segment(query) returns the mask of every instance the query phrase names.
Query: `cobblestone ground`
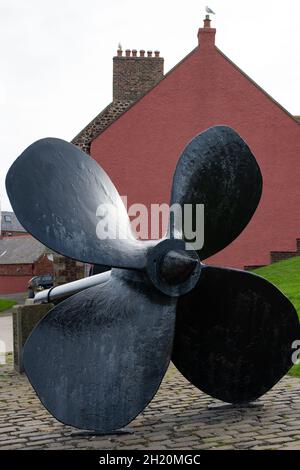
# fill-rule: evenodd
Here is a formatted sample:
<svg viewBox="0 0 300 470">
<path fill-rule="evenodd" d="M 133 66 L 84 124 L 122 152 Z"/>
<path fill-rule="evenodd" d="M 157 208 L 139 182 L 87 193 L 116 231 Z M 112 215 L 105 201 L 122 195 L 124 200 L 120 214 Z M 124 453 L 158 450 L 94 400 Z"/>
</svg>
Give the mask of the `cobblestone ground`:
<svg viewBox="0 0 300 470">
<path fill-rule="evenodd" d="M 171 366 L 156 397 L 142 414 L 129 426 L 134 432 L 133 434 L 102 436 L 78 436 L 75 429 L 63 425 L 50 416 L 40 403 L 24 375 L 20 376 L 13 369 L 11 363 L 0 367 L 0 449 L 145 449 L 261 449 L 300 449 L 300 379 L 287 376 L 258 402 L 263 406 L 248 408 L 239 407 L 215 408 L 217 402 L 192 386 Z"/>
</svg>

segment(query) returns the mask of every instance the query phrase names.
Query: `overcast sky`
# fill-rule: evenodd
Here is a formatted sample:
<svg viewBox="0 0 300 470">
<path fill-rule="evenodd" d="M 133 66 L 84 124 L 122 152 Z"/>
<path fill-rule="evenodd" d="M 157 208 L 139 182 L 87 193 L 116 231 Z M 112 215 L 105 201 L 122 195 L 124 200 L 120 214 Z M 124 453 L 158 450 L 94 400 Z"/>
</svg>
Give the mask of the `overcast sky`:
<svg viewBox="0 0 300 470">
<path fill-rule="evenodd" d="M 149 1 L 129 0 L 0 0 L 0 121 L 1 125 L 0 140 L 0 197 L 2 210 L 9 210 L 10 206 L 5 191 L 4 181 L 7 170 L 16 157 L 32 142 L 42 137 L 53 136 L 70 140 L 97 114 L 112 100 L 112 58 L 120 41 L 124 49 L 159 49 L 165 60 L 165 72 L 172 67 L 197 45 L 197 30 L 203 23 L 205 5 L 209 5 L 216 13 L 212 25 L 217 28 L 216 45 L 291 113 L 300 115 L 300 43 L 299 39 L 300 23 L 300 0 L 243 0 L 153 0 Z"/>
</svg>

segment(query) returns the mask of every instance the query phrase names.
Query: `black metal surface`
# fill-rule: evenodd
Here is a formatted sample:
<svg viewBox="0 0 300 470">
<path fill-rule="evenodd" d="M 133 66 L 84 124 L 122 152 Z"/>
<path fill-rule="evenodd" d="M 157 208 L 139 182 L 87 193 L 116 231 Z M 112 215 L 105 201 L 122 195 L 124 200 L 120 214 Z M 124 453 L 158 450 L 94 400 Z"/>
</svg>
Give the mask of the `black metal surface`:
<svg viewBox="0 0 300 470">
<path fill-rule="evenodd" d="M 109 432 L 125 426 L 137 416 L 154 396 L 169 364 L 172 348 L 175 320 L 175 300 L 160 293 L 147 280 L 145 275 L 124 270 L 112 270 L 111 280 L 105 284 L 88 289 L 59 304 L 42 319 L 25 344 L 24 353 L 24 367 L 30 381 L 44 406 L 60 421 L 79 428 L 101 432 Z"/>
<path fill-rule="evenodd" d="M 292 345 L 293 341 L 300 338 L 300 329 L 297 314 L 292 304 L 275 286 L 259 276 L 243 271 L 204 266 L 197 287 L 192 291 L 179 299 L 177 307 L 174 347 L 171 359 L 183 375 L 198 388 L 212 396 L 226 402 L 240 403 L 254 400 L 269 390 L 291 367 Z"/>
<path fill-rule="evenodd" d="M 73 145 L 58 139 L 42 139 L 26 149 L 9 170 L 6 181 L 8 195 L 19 221 L 34 236 L 47 246 L 66 256 L 96 265 L 135 269 L 139 271 L 113 269 L 110 280 L 101 285 L 87 289 L 56 306 L 34 329 L 24 348 L 24 364 L 27 375 L 45 407 L 59 420 L 66 424 L 99 433 L 109 433 L 126 425 L 140 413 L 154 396 L 168 366 L 171 354 L 174 363 L 187 379 L 203 391 L 226 402 L 243 403 L 254 400 L 271 388 L 291 366 L 292 342 L 300 337 L 300 329 L 297 315 L 291 303 L 271 284 L 259 277 L 243 271 L 204 266 L 200 261 L 220 251 L 238 236 L 252 217 L 261 196 L 262 180 L 259 168 L 249 148 L 235 131 L 225 126 L 216 126 L 200 134 L 187 145 L 178 163 L 173 180 L 171 204 L 191 205 L 204 204 L 205 222 L 204 248 L 193 251 L 181 233 L 181 220 L 171 212 L 168 240 L 139 242 L 131 235 L 129 220 L 119 194 L 107 175 L 95 161 Z M 107 239 L 99 239 L 95 230 L 101 216 L 96 212 L 100 204 L 106 204 Z M 173 347 L 176 303 L 177 311 L 175 338 Z"/>
<path fill-rule="evenodd" d="M 185 251 L 185 245 L 184 241 L 177 239 L 165 239 L 149 250 L 147 257 L 147 272 L 150 279 L 156 288 L 167 295 L 177 297 L 191 291 L 196 285 L 201 274 L 202 265 L 196 252 L 192 250 Z M 187 276 L 187 271 L 190 274 Z"/>
<path fill-rule="evenodd" d="M 103 169 L 90 157 L 74 145 L 59 139 L 49 138 L 40 140 L 29 146 L 13 164 L 6 177 L 6 187 L 13 209 L 24 228 L 41 242 L 55 251 L 71 258 L 88 263 L 119 267 L 138 268 L 144 268 L 146 260 L 145 255 L 148 244 L 137 241 L 131 233 L 128 216 L 124 205 L 115 187 Z M 106 204 L 107 215 L 104 219 L 109 221 L 107 228 L 107 239 L 101 240 L 96 236 L 96 227 L 100 220 L 96 213 L 100 204 Z M 115 237 L 115 227 L 121 236 Z"/>
<path fill-rule="evenodd" d="M 198 135 L 185 148 L 178 162 L 174 176 L 171 198 L 171 204 L 177 203 L 181 205 L 188 204 L 204 204 L 204 247 L 197 251 L 201 261 L 226 247 L 241 233 L 250 220 L 259 202 L 262 189 L 262 179 L 259 167 L 248 146 L 234 130 L 226 126 L 215 126 Z M 181 218 L 175 218 L 175 232 L 176 238 L 181 230 Z"/>
</svg>

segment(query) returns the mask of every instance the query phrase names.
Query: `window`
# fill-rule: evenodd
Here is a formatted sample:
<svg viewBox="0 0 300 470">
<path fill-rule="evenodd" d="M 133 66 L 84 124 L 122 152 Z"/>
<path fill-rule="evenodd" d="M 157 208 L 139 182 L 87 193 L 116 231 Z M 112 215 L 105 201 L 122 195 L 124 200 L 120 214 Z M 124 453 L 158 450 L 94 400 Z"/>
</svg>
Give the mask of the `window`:
<svg viewBox="0 0 300 470">
<path fill-rule="evenodd" d="M 12 217 L 9 215 L 4 215 L 4 218 L 5 222 L 12 222 Z"/>
</svg>

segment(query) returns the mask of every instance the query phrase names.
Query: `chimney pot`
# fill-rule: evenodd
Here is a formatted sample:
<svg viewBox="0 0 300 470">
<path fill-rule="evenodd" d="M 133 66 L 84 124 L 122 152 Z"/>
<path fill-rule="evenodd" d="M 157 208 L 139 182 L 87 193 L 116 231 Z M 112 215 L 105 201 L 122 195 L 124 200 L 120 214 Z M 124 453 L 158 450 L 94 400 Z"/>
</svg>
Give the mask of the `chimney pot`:
<svg viewBox="0 0 300 470">
<path fill-rule="evenodd" d="M 135 50 L 132 50 L 132 56 L 135 57 L 137 56 L 137 50 L 133 49 Z"/>
<path fill-rule="evenodd" d="M 131 50 L 128 49 L 125 51 L 126 57 L 130 57 Z"/>
<path fill-rule="evenodd" d="M 155 53 L 155 57 L 159 57 L 160 55 L 160 51 L 157 51 L 156 49 Z"/>
<path fill-rule="evenodd" d="M 117 50 L 117 55 L 118 57 L 122 57 L 123 51 L 120 49 Z"/>
<path fill-rule="evenodd" d="M 140 57 L 144 57 L 145 55 L 145 50 L 140 50 Z"/>
<path fill-rule="evenodd" d="M 147 55 L 148 57 L 152 57 L 152 51 L 148 50 L 150 51 L 147 51 Z"/>
<path fill-rule="evenodd" d="M 205 19 L 204 20 L 204 28 L 210 28 L 211 21 L 209 15 L 206 15 Z"/>
</svg>

